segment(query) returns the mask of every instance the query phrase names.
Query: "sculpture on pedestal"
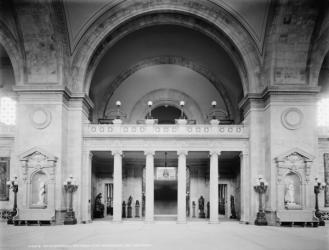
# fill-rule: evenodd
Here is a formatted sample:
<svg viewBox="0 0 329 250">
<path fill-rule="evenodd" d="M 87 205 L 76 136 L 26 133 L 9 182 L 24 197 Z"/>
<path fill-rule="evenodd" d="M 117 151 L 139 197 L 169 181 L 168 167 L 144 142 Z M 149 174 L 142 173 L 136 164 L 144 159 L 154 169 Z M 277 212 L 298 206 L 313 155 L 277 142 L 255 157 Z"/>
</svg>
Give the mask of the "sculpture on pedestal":
<svg viewBox="0 0 329 250">
<path fill-rule="evenodd" d="M 129 196 L 127 204 L 127 218 L 132 218 L 132 200 L 133 200 L 132 196 Z"/>
<path fill-rule="evenodd" d="M 135 208 L 135 217 L 137 218 L 141 217 L 139 216 L 140 204 L 138 200 L 137 200 L 136 199 Z"/>
<path fill-rule="evenodd" d="M 204 199 L 202 195 L 201 196 L 198 201 L 199 209 L 199 218 L 205 218 L 204 205 Z"/>
<path fill-rule="evenodd" d="M 196 217 L 195 212 L 195 210 L 196 204 L 194 200 L 192 203 L 192 217 L 195 218 Z"/>
<path fill-rule="evenodd" d="M 96 197 L 95 200 L 94 214 L 94 218 L 103 218 L 104 216 L 104 203 L 103 205 L 101 201 L 102 195 L 100 192 Z"/>
<path fill-rule="evenodd" d="M 235 219 L 237 218 L 235 208 L 234 200 L 234 196 L 232 194 L 230 197 L 231 214 L 230 219 Z"/>
</svg>

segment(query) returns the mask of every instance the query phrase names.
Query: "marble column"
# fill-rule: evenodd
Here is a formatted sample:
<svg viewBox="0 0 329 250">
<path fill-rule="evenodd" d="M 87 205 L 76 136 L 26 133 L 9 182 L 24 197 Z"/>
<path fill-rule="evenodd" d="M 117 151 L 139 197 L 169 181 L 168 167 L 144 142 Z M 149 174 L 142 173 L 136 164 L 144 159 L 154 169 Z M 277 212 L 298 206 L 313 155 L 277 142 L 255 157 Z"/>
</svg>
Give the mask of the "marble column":
<svg viewBox="0 0 329 250">
<path fill-rule="evenodd" d="M 210 182 L 209 186 L 210 190 L 210 216 L 209 223 L 218 223 L 218 156 L 220 155 L 220 151 L 211 151 L 210 154 Z"/>
<path fill-rule="evenodd" d="M 113 221 L 116 222 L 121 222 L 122 216 L 122 151 L 118 150 L 114 150 L 116 151 L 112 151 L 112 153 L 114 157 L 114 162 L 113 181 Z"/>
<path fill-rule="evenodd" d="M 325 191 L 324 189 L 325 199 L 324 206 L 327 207 L 329 207 L 329 153 L 324 153 L 324 181 L 326 184 Z"/>
<path fill-rule="evenodd" d="M 240 221 L 245 222 L 245 223 L 249 222 L 249 197 L 249 192 L 250 192 L 249 188 L 250 184 L 249 185 L 250 178 L 248 166 L 249 159 L 249 155 L 247 153 L 241 152 L 239 156 L 240 156 L 240 174 L 241 178 L 240 189 L 241 204 L 240 208 L 241 212 Z"/>
<path fill-rule="evenodd" d="M 188 152 L 184 150 L 181 150 L 177 152 L 178 156 L 178 195 L 177 199 L 178 203 L 178 215 L 177 222 L 180 223 L 186 223 L 186 157 L 188 153 Z"/>
<path fill-rule="evenodd" d="M 145 222 L 149 222 L 147 223 L 153 222 L 154 218 L 154 151 L 145 151 L 146 159 L 146 165 L 145 169 L 146 173 L 145 192 Z"/>
<path fill-rule="evenodd" d="M 82 222 L 86 223 L 90 223 L 91 221 L 91 215 L 92 211 L 91 206 L 91 180 L 92 162 L 93 154 L 89 151 L 84 151 L 83 154 L 84 159 L 83 160 L 83 165 L 84 167 L 82 171 L 83 185 L 81 186 L 82 198 Z"/>
</svg>

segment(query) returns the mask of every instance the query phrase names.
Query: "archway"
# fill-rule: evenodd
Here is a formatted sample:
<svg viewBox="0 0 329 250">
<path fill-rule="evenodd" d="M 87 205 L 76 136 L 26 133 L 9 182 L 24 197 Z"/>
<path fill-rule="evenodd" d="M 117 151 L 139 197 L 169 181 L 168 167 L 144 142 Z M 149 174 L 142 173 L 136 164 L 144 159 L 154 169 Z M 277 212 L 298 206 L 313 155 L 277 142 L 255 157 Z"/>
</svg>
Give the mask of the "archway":
<svg viewBox="0 0 329 250">
<path fill-rule="evenodd" d="M 158 120 L 158 124 L 175 124 L 175 119 L 179 119 L 181 116 L 181 110 L 180 110 L 176 107 L 167 105 L 163 105 L 155 108 L 152 110 L 152 116 L 153 118 Z M 186 117 L 185 113 L 184 115 L 183 113 L 183 117 Z"/>
<path fill-rule="evenodd" d="M 235 64 L 243 83 L 244 93 L 262 91 L 259 80 L 260 60 L 260 55 L 257 46 L 248 32 L 232 15 L 219 5 L 204 1 L 172 1 L 161 2 L 163 1 L 150 2 L 148 5 L 141 4 L 138 0 L 133 2 L 124 2 L 106 12 L 89 28 L 76 47 L 72 64 L 73 73 L 71 89 L 88 93 L 90 86 L 91 79 L 99 61 L 103 56 L 106 50 L 127 34 L 145 27 L 157 25 L 173 24 L 199 31 L 211 38 L 226 50 L 230 55 Z M 83 89 L 81 83 L 85 84 Z"/>
</svg>

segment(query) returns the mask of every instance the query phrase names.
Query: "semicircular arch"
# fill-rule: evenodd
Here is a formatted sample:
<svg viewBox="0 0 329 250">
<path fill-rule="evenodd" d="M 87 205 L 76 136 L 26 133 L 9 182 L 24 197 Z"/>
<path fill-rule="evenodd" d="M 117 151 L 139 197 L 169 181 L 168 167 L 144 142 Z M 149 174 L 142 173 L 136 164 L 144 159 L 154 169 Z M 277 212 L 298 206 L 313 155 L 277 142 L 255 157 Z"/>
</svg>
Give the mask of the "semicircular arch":
<svg viewBox="0 0 329 250">
<path fill-rule="evenodd" d="M 207 69 L 201 65 L 194 62 L 186 58 L 175 56 L 161 56 L 157 57 L 149 58 L 139 62 L 120 74 L 109 84 L 107 88 L 104 92 L 108 94 L 107 95 L 103 115 L 104 116 L 108 105 L 112 96 L 114 92 L 126 79 L 139 70 L 151 66 L 165 64 L 172 64 L 177 65 L 188 68 L 198 73 L 208 79 L 213 85 L 219 93 L 225 105 L 226 111 L 230 119 L 234 121 L 234 109 L 232 103 L 226 90 L 221 81 L 217 79 L 215 75 Z"/>
<path fill-rule="evenodd" d="M 188 1 L 170 1 L 165 3 L 157 1 L 146 6 L 139 3 L 139 1 L 135 1 L 135 8 L 132 8 L 131 3 L 124 2 L 108 11 L 89 28 L 75 50 L 72 62 L 72 84 L 71 89 L 74 91 L 80 91 L 89 92 L 90 82 L 92 73 L 98 59 L 107 48 L 107 46 L 115 41 L 116 35 L 111 33 L 123 24 L 132 23 L 131 21 L 136 17 L 156 13 L 173 13 L 194 18 L 194 22 L 189 21 L 184 23 L 184 18 L 181 18 L 181 22 L 176 23 L 180 25 L 185 25 L 203 32 L 215 39 L 219 35 L 215 32 L 220 32 L 226 36 L 226 49 L 232 57 L 234 62 L 238 64 L 238 68 L 242 81 L 244 95 L 250 92 L 258 92 L 262 90 L 259 79 L 259 75 L 261 59 L 257 46 L 248 32 L 233 16 L 221 7 L 206 1 L 191 1 L 195 4 L 187 4 Z M 128 30 L 124 30 L 122 35 L 127 34 Z M 215 41 L 219 42 L 223 40 L 222 37 Z M 207 30 L 201 24 L 207 24 Z M 158 19 L 153 25 L 162 21 Z M 138 29 L 142 28 L 139 25 Z"/>
<path fill-rule="evenodd" d="M 151 91 L 138 100 L 132 109 L 131 113 L 129 116 L 128 122 L 132 123 L 133 122 L 142 119 L 146 116 L 148 111 L 147 102 L 152 99 L 153 104 L 153 108 L 165 105 L 169 105 L 180 109 L 179 102 L 182 100 L 184 100 L 186 104 L 184 108 L 184 113 L 187 115 L 188 119 L 195 120 L 197 123 L 202 124 L 205 122 L 205 118 L 202 113 L 201 109 L 197 103 L 193 98 L 186 94 L 180 91 L 172 89 L 159 89 Z"/>
</svg>

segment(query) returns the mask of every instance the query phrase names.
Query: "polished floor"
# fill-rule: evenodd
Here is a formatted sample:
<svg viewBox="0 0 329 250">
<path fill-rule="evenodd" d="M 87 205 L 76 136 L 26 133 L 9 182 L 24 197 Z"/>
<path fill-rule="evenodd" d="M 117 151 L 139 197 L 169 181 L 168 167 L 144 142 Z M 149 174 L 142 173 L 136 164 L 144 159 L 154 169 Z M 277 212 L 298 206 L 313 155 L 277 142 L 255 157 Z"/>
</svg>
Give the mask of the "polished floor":
<svg viewBox="0 0 329 250">
<path fill-rule="evenodd" d="M 241 249 L 246 250 L 259 250 L 263 249 L 274 250 L 325 250 L 329 249 L 328 226 L 316 228 L 288 227 L 272 227 L 270 226 L 262 227 L 251 225 L 244 225 L 237 222 L 229 221 L 224 221 L 217 224 L 208 224 L 202 221 L 190 222 L 187 224 L 177 224 L 173 222 L 158 221 L 152 224 L 148 224 L 138 221 L 128 221 L 118 224 L 107 221 L 96 221 L 90 224 L 81 224 L 70 226 L 13 226 L 0 223 L 0 249 L 100 249 L 123 249 L 180 250 L 186 249 L 191 250 L 210 250 L 214 249 L 227 250 L 237 250 Z"/>
</svg>

